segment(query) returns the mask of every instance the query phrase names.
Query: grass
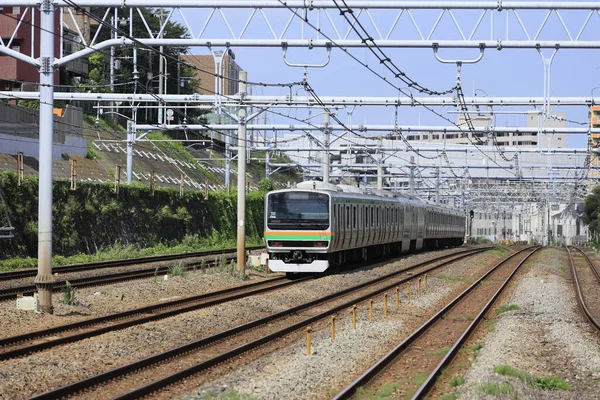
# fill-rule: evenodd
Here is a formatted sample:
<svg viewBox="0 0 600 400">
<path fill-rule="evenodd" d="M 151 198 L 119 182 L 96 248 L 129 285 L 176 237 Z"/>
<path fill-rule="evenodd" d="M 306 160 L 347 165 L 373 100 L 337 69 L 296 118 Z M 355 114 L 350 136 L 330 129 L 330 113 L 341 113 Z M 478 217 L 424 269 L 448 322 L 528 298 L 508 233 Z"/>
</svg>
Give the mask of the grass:
<svg viewBox="0 0 600 400">
<path fill-rule="evenodd" d="M 258 400 L 258 398 L 250 395 L 242 393 L 233 390 L 218 394 L 214 392 L 209 392 L 205 394 L 201 395 L 200 399 L 203 400 Z"/>
<path fill-rule="evenodd" d="M 471 316 L 461 316 L 459 317 L 453 318 L 452 321 L 471 321 L 475 318 Z"/>
<path fill-rule="evenodd" d="M 508 311 L 519 310 L 521 309 L 520 306 L 514 304 L 510 305 L 505 304 L 496 310 L 496 315 L 499 315 L 503 313 Z"/>
<path fill-rule="evenodd" d="M 419 387 L 425 382 L 429 375 L 426 373 L 419 373 L 412 376 L 412 378 L 413 384 L 417 387 Z"/>
<path fill-rule="evenodd" d="M 455 281 L 468 283 L 472 283 L 475 281 L 474 279 L 461 277 L 446 275 L 436 275 L 435 278 L 452 281 Z"/>
<path fill-rule="evenodd" d="M 481 343 L 476 343 L 470 347 L 470 349 L 472 352 L 476 352 L 483 348 L 483 344 Z"/>
<path fill-rule="evenodd" d="M 168 268 L 169 274 L 170 275 L 174 277 L 175 276 L 185 276 L 186 272 L 186 268 L 184 264 L 181 262 L 175 263 L 177 264 L 172 265 Z"/>
<path fill-rule="evenodd" d="M 450 387 L 457 387 L 463 385 L 465 381 L 463 377 L 461 376 L 456 376 L 452 378 L 451 378 L 448 383 Z"/>
<path fill-rule="evenodd" d="M 501 284 L 504 282 L 502 281 L 488 280 L 484 280 L 480 282 L 482 283 L 480 284 L 485 285 L 497 284 Z"/>
<path fill-rule="evenodd" d="M 53 256 L 52 263 L 54 267 L 112 260 L 122 260 L 147 256 L 188 253 L 209 250 L 215 250 L 232 248 L 236 248 L 236 239 L 228 239 L 215 232 L 210 237 L 202 237 L 198 235 L 188 235 L 178 244 L 171 246 L 160 244 L 152 247 L 144 248 L 139 248 L 133 245 L 124 245 L 116 244 L 110 247 L 102 249 L 94 254 L 79 254 L 67 257 L 58 255 Z M 37 258 L 25 257 L 27 258 L 14 258 L 0 261 L 0 271 L 9 271 L 24 268 L 37 268 Z M 258 238 L 248 238 L 246 245 L 250 246 L 263 245 L 262 240 Z"/>
<path fill-rule="evenodd" d="M 501 383 L 503 384 L 495 383 L 483 383 L 479 385 L 478 390 L 479 393 L 490 395 L 496 397 L 505 396 L 507 395 L 516 399 L 517 395 L 517 391 L 511 384 L 507 383 Z"/>
<path fill-rule="evenodd" d="M 570 390 L 570 385 L 563 379 L 555 376 L 543 377 L 537 377 L 525 371 L 522 371 L 507 365 L 498 365 L 493 368 L 495 373 L 506 376 L 514 377 L 531 387 L 542 390 Z"/>
<path fill-rule="evenodd" d="M 456 393 L 448 393 L 450 394 L 446 394 L 440 397 L 440 400 L 457 400 L 458 398 L 458 394 Z"/>
<path fill-rule="evenodd" d="M 445 346 L 445 347 L 432 351 L 427 352 L 426 354 L 429 356 L 436 356 L 443 355 L 447 354 L 450 350 L 451 348 L 451 346 Z"/>
<path fill-rule="evenodd" d="M 501 246 L 497 247 L 488 251 L 490 253 L 497 256 L 503 256 L 508 252 L 510 251 L 510 248 L 505 246 Z"/>
<path fill-rule="evenodd" d="M 378 389 L 376 393 L 371 393 L 367 391 L 362 387 L 357 389 L 356 398 L 361 399 L 375 400 L 379 400 L 388 398 L 400 387 L 400 383 L 393 383 L 384 385 Z"/>
<path fill-rule="evenodd" d="M 76 289 L 77 288 L 73 287 L 69 281 L 65 281 L 65 286 L 63 289 L 63 302 L 68 305 L 74 305 L 76 302 L 76 294 L 75 296 Z"/>
<path fill-rule="evenodd" d="M 482 347 L 483 349 L 483 344 L 479 343 L 477 343 L 466 349 L 462 349 L 458 352 L 463 353 L 474 353 L 478 352 Z"/>
</svg>

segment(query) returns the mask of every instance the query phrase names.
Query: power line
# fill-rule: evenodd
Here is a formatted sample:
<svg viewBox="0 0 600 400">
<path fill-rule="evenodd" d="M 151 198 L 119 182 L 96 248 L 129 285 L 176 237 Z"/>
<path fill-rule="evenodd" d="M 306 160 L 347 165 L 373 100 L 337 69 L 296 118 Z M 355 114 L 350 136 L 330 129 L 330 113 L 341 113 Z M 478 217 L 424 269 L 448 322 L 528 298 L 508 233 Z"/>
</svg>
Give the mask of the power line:
<svg viewBox="0 0 600 400">
<path fill-rule="evenodd" d="M 357 34 L 362 43 L 366 45 L 371 52 L 385 68 L 389 70 L 393 75 L 404 83 L 410 88 L 429 95 L 444 95 L 453 93 L 457 86 L 444 91 L 435 91 L 421 85 L 406 75 L 377 44 L 376 42 L 359 20 L 355 14 L 353 9 L 348 6 L 345 0 L 342 0 L 344 8 L 339 5 L 337 0 L 333 0 L 340 13 L 349 24 L 351 29 Z M 347 15 L 353 16 L 354 21 L 353 23 Z M 362 34 L 357 27 L 357 25 L 362 32 Z"/>
</svg>

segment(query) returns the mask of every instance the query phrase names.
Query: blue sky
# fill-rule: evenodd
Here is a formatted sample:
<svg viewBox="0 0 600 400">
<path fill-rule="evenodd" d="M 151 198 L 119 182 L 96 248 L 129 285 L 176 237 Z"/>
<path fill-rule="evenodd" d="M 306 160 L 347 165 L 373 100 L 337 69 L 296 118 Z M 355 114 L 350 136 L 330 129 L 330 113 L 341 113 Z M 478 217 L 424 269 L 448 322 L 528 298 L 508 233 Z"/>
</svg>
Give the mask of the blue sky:
<svg viewBox="0 0 600 400">
<path fill-rule="evenodd" d="M 476 88 L 491 96 L 543 96 L 543 65 L 541 57 L 535 49 L 487 49 L 482 60 L 476 64 L 465 64 L 462 68 L 463 89 L 466 96 L 471 96 Z M 309 82 L 320 96 L 397 96 L 398 92 L 335 47 L 328 67 L 309 70 Z M 600 57 L 597 50 L 577 50 L 563 49 L 558 51 L 552 66 L 552 96 L 591 96 L 592 89 L 600 85 Z M 441 64 L 435 58 L 431 49 L 385 49 L 386 53 L 400 69 L 417 82 L 434 90 L 445 90 L 455 85 L 457 70 L 455 64 Z M 303 69 L 287 67 L 284 62 L 281 48 L 233 48 L 238 63 L 246 70 L 250 81 L 285 82 L 302 80 Z M 447 123 L 424 108 L 400 108 L 400 124 L 447 125 Z M 362 108 L 355 109 L 353 123 L 387 124 L 392 122 L 393 108 Z M 492 34 L 488 14 L 474 34 L 474 39 L 506 38 L 506 13 L 495 12 L 495 26 Z M 317 48 L 312 50 L 290 48 L 287 55 L 290 62 L 304 62 L 321 63 L 326 59 L 326 50 Z M 552 14 L 541 33 L 540 40 L 569 40 L 556 14 Z M 588 15 L 587 11 L 562 11 L 561 16 L 573 36 L 577 35 Z M 531 37 L 535 35 L 546 15 L 542 10 L 518 12 Z M 450 16 L 446 13 L 431 39 L 461 39 Z M 405 13 L 391 35 L 393 39 L 418 39 L 417 33 Z M 250 14 L 251 10 L 223 10 L 235 34 L 239 33 Z M 375 10 L 371 14 L 384 36 L 388 32 L 398 11 Z M 464 30 L 465 35 L 469 35 L 482 11 L 454 11 L 455 16 Z M 292 13 L 288 10 L 265 10 L 276 33 L 280 32 L 287 23 Z M 416 11 L 412 14 L 418 22 L 425 36 L 429 32 L 440 11 Z M 367 49 L 352 49 L 352 53 L 392 80 L 392 76 Z M 203 37 L 224 38 L 232 37 L 218 16 L 209 25 Z M 270 37 L 269 31 L 262 21 L 262 17 L 257 15 L 248 28 L 246 38 Z M 441 49 L 439 55 L 448 59 L 474 59 L 479 54 L 479 50 Z M 579 40 L 596 40 L 600 35 L 600 16 L 595 13 L 582 34 Z M 186 10 L 185 15 L 196 35 L 203 25 L 207 14 L 207 10 Z M 584 122 L 588 119 L 586 107 L 558 107 L 554 111 L 567 111 L 569 119 Z M 526 125 L 525 115 L 498 115 L 495 122 L 499 126 Z M 526 39 L 526 35 L 518 26 L 517 18 L 511 13 L 509 19 L 511 40 Z M 571 136 L 567 137 L 569 147 L 586 147 L 586 135 Z M 287 90 L 275 88 L 254 89 L 255 94 L 287 94 Z M 300 21 L 295 17 L 286 37 L 298 37 Z M 348 27 L 337 12 L 330 10 L 330 16 L 342 26 Z M 364 15 L 361 19 L 370 33 L 376 35 L 375 28 Z M 311 27 L 305 27 L 305 36 L 316 38 L 317 34 Z M 207 54 L 206 48 L 193 48 L 192 54 Z M 453 120 L 457 117 L 446 113 L 453 108 L 437 109 Z M 299 111 L 291 114 L 303 118 L 306 113 Z M 311 22 L 316 22 L 316 12 L 309 15 Z M 543 50 L 547 58 L 552 54 L 552 50 Z M 339 116 L 345 123 L 347 115 L 342 112 Z M 600 97 L 599 87 L 593 94 Z M 532 108 L 518 108 L 523 112 Z M 330 28 L 327 33 L 333 35 L 334 31 Z M 284 122 L 280 118 L 271 122 Z M 349 38 L 354 39 L 357 35 L 351 34 Z"/>
</svg>

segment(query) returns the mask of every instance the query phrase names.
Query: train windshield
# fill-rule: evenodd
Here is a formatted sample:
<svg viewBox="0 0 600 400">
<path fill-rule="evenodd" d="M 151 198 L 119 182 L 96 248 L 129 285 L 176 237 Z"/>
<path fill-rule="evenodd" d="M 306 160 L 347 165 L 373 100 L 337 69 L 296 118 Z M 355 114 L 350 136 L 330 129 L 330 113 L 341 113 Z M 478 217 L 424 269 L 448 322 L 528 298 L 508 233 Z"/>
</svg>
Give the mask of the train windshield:
<svg viewBox="0 0 600 400">
<path fill-rule="evenodd" d="M 275 193 L 268 196 L 267 224 L 270 229 L 320 230 L 328 229 L 329 225 L 329 199 L 326 194 L 307 192 L 284 192 L 282 193 Z"/>
</svg>

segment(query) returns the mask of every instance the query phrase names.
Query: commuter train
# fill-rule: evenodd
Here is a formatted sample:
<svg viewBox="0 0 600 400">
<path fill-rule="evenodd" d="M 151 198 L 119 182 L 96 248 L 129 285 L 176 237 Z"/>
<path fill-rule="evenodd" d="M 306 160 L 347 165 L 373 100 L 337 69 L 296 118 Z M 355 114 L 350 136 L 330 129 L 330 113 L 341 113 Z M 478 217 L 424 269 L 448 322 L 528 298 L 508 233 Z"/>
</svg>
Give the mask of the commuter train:
<svg viewBox="0 0 600 400">
<path fill-rule="evenodd" d="M 423 202 L 414 197 L 380 191 L 368 194 L 356 187 L 345 185 L 336 185 L 315 181 L 298 183 L 295 188 L 272 191 L 265 195 L 265 229 L 264 236 L 269 257 L 269 268 L 276 272 L 286 272 L 288 276 L 297 273 L 319 273 L 351 263 L 383 256 L 390 256 L 416 251 L 458 246 L 463 244 L 465 232 L 465 217 L 461 212 Z"/>
</svg>

